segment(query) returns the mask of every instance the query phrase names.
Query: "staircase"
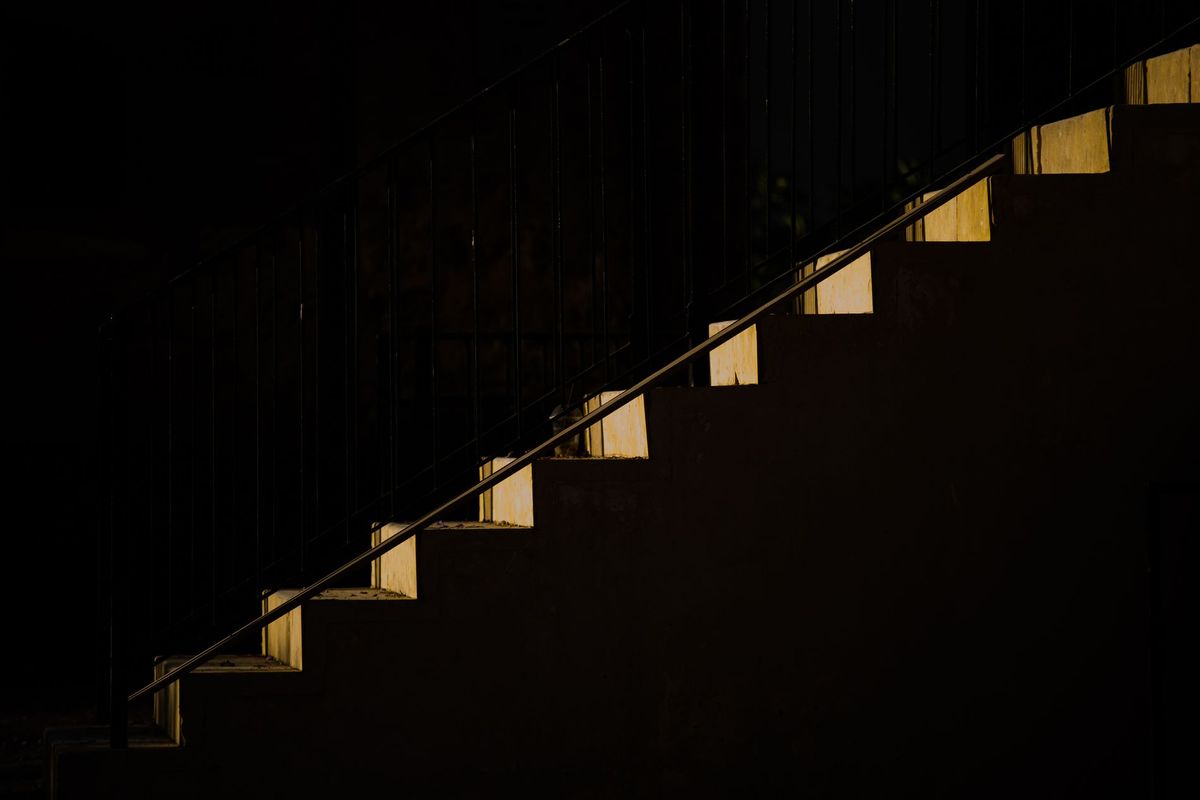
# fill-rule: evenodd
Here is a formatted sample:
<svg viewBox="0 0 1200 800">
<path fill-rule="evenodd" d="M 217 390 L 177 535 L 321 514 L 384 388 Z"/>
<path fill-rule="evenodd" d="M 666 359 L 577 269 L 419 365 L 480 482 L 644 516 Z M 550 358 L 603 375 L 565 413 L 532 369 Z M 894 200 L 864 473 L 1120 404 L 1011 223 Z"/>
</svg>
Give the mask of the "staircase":
<svg viewBox="0 0 1200 800">
<path fill-rule="evenodd" d="M 219 656 L 155 696 L 153 726 L 133 731 L 128 749 L 108 749 L 91 730 L 48 735 L 51 798 L 415 796 L 419 797 L 536 796 L 1145 797 L 1157 756 L 1152 735 L 1147 507 L 1157 486 L 1197 481 L 1200 338 L 1200 248 L 1199 46 L 1168 57 L 1193 64 L 1166 104 L 1114 106 L 1035 128 L 1013 144 L 1013 173 L 990 176 L 803 296 L 802 313 L 769 315 L 708 355 L 712 386 L 656 388 L 587 431 L 583 457 L 546 457 L 480 496 L 479 522 L 438 522 L 373 562 L 371 586 L 328 590 L 265 628 L 259 653 Z M 268 611 L 292 596 L 282 590 L 263 599 Z M 404 528 L 391 523 L 376 532 L 376 545 Z M 164 658 L 156 676 L 180 662 Z"/>
</svg>

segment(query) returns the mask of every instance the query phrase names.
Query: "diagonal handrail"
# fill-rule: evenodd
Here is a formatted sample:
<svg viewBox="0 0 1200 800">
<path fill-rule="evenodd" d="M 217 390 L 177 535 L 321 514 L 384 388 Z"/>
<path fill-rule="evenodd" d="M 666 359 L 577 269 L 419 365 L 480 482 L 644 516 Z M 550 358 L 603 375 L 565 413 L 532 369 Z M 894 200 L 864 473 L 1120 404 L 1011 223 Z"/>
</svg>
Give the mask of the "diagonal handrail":
<svg viewBox="0 0 1200 800">
<path fill-rule="evenodd" d="M 598 408 L 549 437 L 508 464 L 407 525 L 399 532 L 367 550 L 301 590 L 272 610 L 262 614 L 131 694 L 130 702 L 163 688 L 191 672 L 234 642 L 265 627 L 331 586 L 345 574 L 382 556 L 426 528 L 455 506 L 471 499 L 529 465 L 535 460 L 621 408 L 646 391 L 662 382 L 668 375 L 740 334 L 773 309 L 795 296 L 814 287 L 849 265 L 879 242 L 946 203 L 998 166 L 1008 156 L 997 153 L 957 179 L 936 196 L 878 228 L 818 271 L 799 280 L 737 320 L 675 358 Z"/>
</svg>

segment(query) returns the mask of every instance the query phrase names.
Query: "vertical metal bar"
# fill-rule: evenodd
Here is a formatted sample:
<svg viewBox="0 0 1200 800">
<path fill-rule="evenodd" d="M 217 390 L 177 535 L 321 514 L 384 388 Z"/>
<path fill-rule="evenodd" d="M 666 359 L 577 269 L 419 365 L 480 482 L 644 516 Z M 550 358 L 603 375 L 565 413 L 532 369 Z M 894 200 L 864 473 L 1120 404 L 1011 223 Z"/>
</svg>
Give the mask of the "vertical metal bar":
<svg viewBox="0 0 1200 800">
<path fill-rule="evenodd" d="M 651 263 L 651 256 L 653 240 L 653 212 L 649 178 L 650 164 L 648 156 L 648 120 L 647 89 L 648 79 L 646 49 L 646 21 L 644 17 L 640 37 L 639 55 L 641 63 L 639 93 L 641 104 L 640 114 L 641 136 L 641 145 L 643 229 L 642 247 L 643 253 L 643 274 L 645 286 L 645 314 L 646 358 L 654 354 L 653 337 L 655 329 L 653 317 L 653 285 Z"/>
<path fill-rule="evenodd" d="M 631 219 L 636 219 L 637 200 L 636 139 L 636 55 L 633 32 L 626 30 L 626 42 L 628 49 L 628 107 L 627 111 L 628 129 L 628 180 L 629 192 L 628 211 Z M 635 268 L 637 260 L 637 243 L 631 230 L 629 245 L 632 302 L 636 305 L 636 288 L 637 272 Z M 648 332 L 648 324 L 643 319 L 643 330 Z M 634 335 L 631 327 L 630 334 L 631 341 Z M 642 230 L 644 237 L 644 216 Z"/>
<path fill-rule="evenodd" d="M 564 411 L 567 400 L 565 390 L 564 290 L 562 226 L 561 141 L 560 61 L 557 51 L 552 60 L 552 128 L 551 132 L 552 154 L 552 219 L 553 274 L 555 297 L 555 362 L 554 379 L 557 385 L 557 398 Z"/>
<path fill-rule="evenodd" d="M 233 284 L 232 325 L 232 368 L 230 436 L 230 459 L 229 468 L 231 488 L 230 501 L 229 529 L 231 534 L 230 551 L 230 585 L 238 585 L 238 576 L 236 568 L 241 542 L 237 501 L 237 482 L 240 460 L 237 453 L 238 435 L 237 417 L 238 409 L 238 391 L 240 362 L 238 320 L 240 305 L 240 284 L 236 262 L 231 269 Z M 255 271 L 257 271 L 258 243 L 255 242 Z"/>
<path fill-rule="evenodd" d="M 388 500 L 387 506 L 389 519 L 396 519 L 398 513 L 396 493 L 398 482 L 399 457 L 398 453 L 399 393 L 398 359 L 399 343 L 399 263 L 397 219 L 399 212 L 399 199 L 397 195 L 399 180 L 397 162 L 394 155 L 387 161 L 386 230 L 388 245 L 388 345 L 385 355 L 387 359 L 388 441 L 385 474 L 385 484 Z"/>
<path fill-rule="evenodd" d="M 261 243 L 256 252 L 254 271 L 255 379 L 255 514 L 253 577 L 254 582 L 253 597 L 259 597 L 263 588 L 261 571 L 262 557 L 262 414 L 261 392 L 262 374 L 261 318 L 262 314 L 261 297 L 261 270 L 262 252 Z"/>
<path fill-rule="evenodd" d="M 1020 5 L 1020 71 L 1020 115 L 1022 128 L 1028 121 L 1027 109 L 1026 76 L 1026 0 L 1021 0 Z M 1030 135 L 1026 134 L 1026 139 Z"/>
<path fill-rule="evenodd" d="M 145 604 L 147 625 L 146 640 L 152 642 L 155 634 L 155 618 L 158 605 L 155 590 L 159 569 L 156 557 L 158 553 L 157 532 L 158 483 L 156 423 L 158 382 L 157 353 L 158 341 L 156 303 L 151 301 L 146 312 L 149 326 L 149 354 L 147 402 L 152 405 L 153 409 L 148 408 L 146 424 L 149 454 L 147 461 L 147 499 L 148 523 L 146 545 L 148 556 L 147 566 L 150 577 L 146 579 L 146 600 Z"/>
<path fill-rule="evenodd" d="M 1067 0 L 1067 94 L 1068 98 L 1073 97 L 1074 77 L 1074 17 L 1073 0 Z"/>
<path fill-rule="evenodd" d="M 351 266 L 349 254 L 349 221 L 350 211 L 343 206 L 341 213 L 341 245 L 343 312 L 342 328 L 343 386 L 343 411 L 341 425 L 344 438 L 342 455 L 343 459 L 342 489 L 344 493 L 343 540 L 345 544 L 349 544 L 349 524 L 352 506 L 350 487 L 351 479 L 351 422 L 351 344 Z M 353 191 L 357 188 L 352 184 L 348 191 Z"/>
<path fill-rule="evenodd" d="M 216 626 L 217 590 L 217 560 L 216 555 L 217 515 L 216 398 L 216 324 L 217 288 L 217 271 L 214 267 L 210 280 L 210 309 L 209 320 L 210 352 L 210 477 L 210 512 L 209 545 L 210 623 Z"/>
<path fill-rule="evenodd" d="M 683 235 L 682 252 L 685 292 L 684 331 L 689 347 L 696 336 L 695 281 L 692 220 L 691 131 L 690 121 L 691 111 L 691 34 L 688 0 L 681 0 L 679 7 L 680 21 L 680 81 L 681 103 L 680 134 L 681 161 L 680 166 L 680 200 L 681 226 Z M 696 386 L 696 363 L 688 365 L 688 385 Z"/>
<path fill-rule="evenodd" d="M 892 4 L 892 12 L 889 29 L 891 85 L 890 102 L 892 110 L 891 119 L 891 137 L 892 141 L 891 156 L 892 160 L 889 164 L 890 173 L 894 178 L 899 177 L 900 167 L 899 110 L 898 106 L 899 90 L 899 76 L 900 64 L 897 55 L 898 48 L 897 37 L 899 6 L 894 0 L 890 0 Z"/>
<path fill-rule="evenodd" d="M 192 344 L 191 362 L 192 384 L 190 388 L 191 400 L 190 409 L 192 418 L 191 455 L 192 462 L 191 481 L 189 540 L 189 561 L 188 565 L 189 577 L 188 616 L 195 610 L 196 584 L 195 570 L 196 558 L 196 539 L 197 535 L 196 512 L 198 493 L 197 479 L 199 466 L 198 461 L 198 405 L 199 399 L 197 367 L 199 357 L 196 330 L 197 279 L 193 276 L 191 283 L 190 339 Z"/>
<path fill-rule="evenodd" d="M 602 40 L 602 48 L 599 60 L 598 74 L 599 78 L 599 113 L 600 143 L 599 148 L 600 170 L 600 193 L 601 259 L 601 309 L 602 341 L 605 385 L 611 380 L 612 370 L 610 355 L 608 303 L 608 284 L 609 254 L 607 234 L 607 150 L 606 146 L 607 132 L 605 109 L 606 99 L 606 89 L 603 44 Z"/>
<path fill-rule="evenodd" d="M 347 490 L 349 497 L 350 518 L 346 528 L 346 545 L 350 544 L 350 526 L 356 523 L 354 517 L 358 507 L 359 455 L 359 409 L 358 396 L 360 379 L 359 372 L 359 287 L 358 240 L 359 218 L 358 197 L 356 193 L 351 212 L 350 240 L 352 273 L 351 278 L 351 306 L 352 326 L 350 342 L 352 360 L 350 365 L 351 381 L 350 429 L 349 460 L 351 467 Z"/>
<path fill-rule="evenodd" d="M 721 279 L 720 283 L 722 290 L 728 281 L 729 244 L 728 225 L 729 208 L 728 191 L 728 128 L 729 124 L 728 83 L 727 0 L 721 0 L 721 47 L 720 51 L 721 63 L 720 83 L 721 87 L 721 214 L 722 246 L 720 257 Z"/>
<path fill-rule="evenodd" d="M 110 562 L 113 499 L 112 490 L 112 416 L 114 404 L 110 398 L 112 376 L 110 339 L 112 320 L 111 316 L 99 329 L 93 345 L 92 361 L 96 366 L 94 390 L 98 401 L 95 406 L 93 450 L 92 455 L 96 490 L 95 501 L 98 511 L 96 518 L 95 561 L 96 566 L 95 627 L 96 641 L 100 643 L 95 664 L 96 672 L 96 725 L 107 725 L 111 722 L 113 674 L 110 646 L 112 623 L 112 588 Z"/>
<path fill-rule="evenodd" d="M 346 507 L 343 523 L 343 543 L 350 545 L 350 532 L 356 501 L 353 490 L 356 467 L 356 427 L 354 420 L 356 413 L 357 369 L 357 259 L 356 245 L 357 217 L 357 182 L 350 188 L 354 193 L 350 208 L 342 212 L 343 288 L 343 346 L 346 360 L 343 368 L 344 388 L 343 431 L 344 435 L 344 489 Z"/>
<path fill-rule="evenodd" d="M 791 7 L 789 39 L 790 61 L 790 121 L 789 130 L 791 167 L 789 182 L 790 223 L 788 241 L 788 270 L 794 271 L 797 260 L 797 170 L 797 136 L 798 132 L 797 115 L 797 89 L 798 89 L 796 52 L 797 48 L 797 1 L 792 0 Z"/>
<path fill-rule="evenodd" d="M 747 295 L 751 292 L 752 242 L 751 194 L 753 182 L 751 172 L 750 154 L 751 150 L 751 69 L 750 62 L 752 30 L 750 0 L 744 0 L 745 49 L 743 54 L 744 68 L 744 104 L 745 108 L 744 121 L 744 198 L 743 207 L 745 222 L 744 234 L 745 238 L 744 246 L 745 254 L 743 281 L 743 295 Z"/>
<path fill-rule="evenodd" d="M 597 357 L 598 329 L 598 306 L 600 302 L 597 289 L 597 253 L 595 229 L 596 225 L 595 173 L 593 101 L 592 60 L 589 50 L 585 71 L 586 117 L 586 148 L 588 211 L 588 231 L 589 273 L 591 281 L 591 355 L 588 373 L 598 364 Z"/>
<path fill-rule="evenodd" d="M 835 173 L 835 239 L 840 242 L 842 229 L 843 187 L 843 165 L 842 126 L 843 110 L 842 106 L 843 84 L 842 73 L 843 69 L 842 0 L 835 0 L 835 19 L 834 23 L 836 84 L 835 103 Z"/>
<path fill-rule="evenodd" d="M 1111 50 L 1110 69 L 1116 70 L 1120 64 L 1119 31 L 1119 0 L 1112 0 L 1111 5 L 1111 19 L 1112 35 Z M 1122 75 L 1116 75 L 1114 79 L 1120 83 L 1124 76 Z M 1127 95 L 1120 99 L 1124 102 L 1130 102 Z"/>
<path fill-rule="evenodd" d="M 175 569 L 174 544 L 175 536 L 174 523 L 175 519 L 174 438 L 174 340 L 175 293 L 173 288 L 168 288 L 167 375 L 167 464 L 166 468 L 167 480 L 167 606 L 166 623 L 169 628 L 174 619 L 174 575 Z"/>
<path fill-rule="evenodd" d="M 513 104 L 509 114 L 509 188 L 511 283 L 512 288 L 513 362 L 514 402 L 518 442 L 523 440 L 523 407 L 521 359 L 520 252 L 520 212 L 518 178 L 519 162 L 518 117 L 520 91 L 519 84 L 514 89 Z"/>
<path fill-rule="evenodd" d="M 850 190 L 849 203 L 852 215 L 856 204 L 857 192 L 857 163 L 858 159 L 857 134 L 857 60 L 856 15 L 854 0 L 849 0 L 848 27 L 850 54 L 850 70 L 849 74 L 850 92 L 849 148 L 850 164 Z"/>
<path fill-rule="evenodd" d="M 279 449 L 278 426 L 279 366 L 279 340 L 280 336 L 279 313 L 279 260 L 277 252 L 273 252 L 272 257 L 272 386 L 271 409 L 271 439 L 272 457 L 271 484 L 272 488 L 271 509 L 271 551 L 274 556 L 278 542 L 279 492 Z M 260 583 L 259 592 L 266 588 Z"/>
<path fill-rule="evenodd" d="M 469 141 L 469 163 L 471 220 L 470 235 L 470 260 L 472 280 L 471 306 L 472 310 L 471 365 L 471 395 L 473 468 L 477 468 L 480 463 L 480 395 L 479 330 L 480 325 L 479 306 L 479 283 L 478 244 L 479 226 L 477 180 L 477 120 L 473 113 Z"/>
<path fill-rule="evenodd" d="M 883 32 L 884 76 L 883 84 L 881 141 L 882 145 L 881 196 L 880 209 L 885 212 L 889 206 L 889 194 L 891 179 L 888 136 L 889 129 L 892 70 L 892 60 L 893 56 L 890 32 L 893 21 L 893 0 L 884 0 L 883 6 L 884 14 Z"/>
<path fill-rule="evenodd" d="M 763 206 L 764 212 L 763 222 L 764 226 L 763 249 L 764 256 L 772 252 L 770 234 L 772 170 L 772 138 L 771 134 L 772 122 L 770 101 L 773 87 L 772 82 L 771 22 L 771 0 L 763 0 L 764 27 L 763 32 L 764 72 L 765 84 L 763 92 L 764 129 L 765 136 L 764 165 L 765 174 Z"/>
<path fill-rule="evenodd" d="M 437 220 L 436 184 L 437 179 L 436 164 L 436 149 L 435 140 L 431 136 L 428 142 L 429 154 L 429 175 L 430 229 L 431 289 L 430 312 L 430 380 L 431 430 L 433 457 L 433 466 L 432 475 L 434 488 L 438 487 L 439 460 L 438 441 L 439 437 L 438 400 L 438 352 L 437 313 L 438 295 Z"/>
<path fill-rule="evenodd" d="M 815 157 L 816 149 L 814 137 L 815 132 L 814 109 L 815 75 L 814 32 L 814 15 L 813 4 L 816 0 L 807 0 L 807 60 L 808 82 L 807 111 L 807 130 L 809 165 L 808 163 L 809 181 L 807 203 L 808 223 L 805 228 L 809 234 L 815 231 L 816 225 L 815 202 Z"/>
<path fill-rule="evenodd" d="M 299 418 L 298 430 L 299 447 L 298 451 L 299 467 L 299 515 L 297 527 L 298 543 L 298 570 L 301 580 L 305 575 L 307 498 L 307 470 L 305 426 L 305 364 L 304 271 L 304 245 L 305 231 L 304 216 L 301 212 L 298 216 L 298 316 L 297 320 L 299 379 Z"/>
<path fill-rule="evenodd" d="M 107 545 L 108 597 L 108 707 L 110 748 L 126 748 L 128 724 L 126 693 L 124 685 L 125 653 L 125 638 L 124 599 L 126 558 L 121 554 L 118 514 L 117 486 L 115 475 L 123 473 L 120 462 L 118 410 L 120 406 L 116 396 L 120 382 L 117 336 L 111 319 L 104 332 L 103 345 L 107 364 L 104 396 L 107 404 L 106 425 L 108 432 L 106 452 L 109 470 L 106 485 L 108 490 L 106 535 Z"/>
<path fill-rule="evenodd" d="M 322 238 L 323 219 L 319 203 L 315 210 L 312 265 L 314 270 L 313 283 L 313 298 L 311 316 L 314 334 L 313 357 L 313 433 L 312 437 L 314 450 L 312 483 L 313 483 L 312 523 L 311 530 L 313 542 L 319 537 L 322 531 L 322 447 L 321 402 L 322 385 L 321 380 L 321 342 L 322 312 L 321 308 Z"/>
<path fill-rule="evenodd" d="M 981 16 L 984 6 L 981 0 L 975 0 L 974 8 L 975 12 L 974 25 L 974 88 L 972 138 L 972 151 L 977 151 L 981 140 L 980 131 L 980 121 L 981 117 L 980 100 L 981 95 L 980 86 L 982 77 L 981 70 L 981 31 L 982 21 Z"/>
<path fill-rule="evenodd" d="M 929 89 L 930 105 L 928 174 L 927 183 L 932 183 L 935 177 L 935 165 L 939 124 L 938 111 L 937 56 L 938 5 L 937 0 L 929 0 Z"/>
</svg>

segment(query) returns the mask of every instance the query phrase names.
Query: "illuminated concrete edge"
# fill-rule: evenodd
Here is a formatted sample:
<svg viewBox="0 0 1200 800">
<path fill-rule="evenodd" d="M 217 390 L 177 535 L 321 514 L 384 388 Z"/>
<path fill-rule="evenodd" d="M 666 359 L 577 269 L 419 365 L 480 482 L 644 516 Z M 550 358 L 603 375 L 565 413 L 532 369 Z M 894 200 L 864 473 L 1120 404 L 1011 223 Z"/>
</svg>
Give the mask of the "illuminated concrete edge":
<svg viewBox="0 0 1200 800">
<path fill-rule="evenodd" d="M 592 457 L 649 458 L 646 428 L 644 399 L 640 395 L 623 407 L 598 423 L 588 427 L 584 437 L 585 452 Z M 590 413 L 617 396 L 620 392 L 608 390 L 585 400 L 584 413 Z"/>
<path fill-rule="evenodd" d="M 906 230 L 906 239 L 910 241 L 927 241 L 983 242 L 991 240 L 990 179 L 983 179 L 972 185 L 947 203 L 931 212 Z M 922 196 L 922 203 L 931 200 L 939 195 L 941 191 L 928 193 Z"/>
<path fill-rule="evenodd" d="M 1031 174 L 1103 173 L 1110 171 L 1110 126 L 1113 110 L 1109 107 L 1034 128 L 1028 134 L 1031 138 L 1029 146 L 1033 154 Z"/>
<path fill-rule="evenodd" d="M 533 527 L 532 464 L 488 490 L 479 495 L 479 521 Z M 486 478 L 515 459 L 507 457 L 496 457 L 480 466 L 480 479 Z"/>
<path fill-rule="evenodd" d="M 303 669 L 302 622 L 302 607 L 291 611 L 283 617 L 269 624 L 262 632 L 262 654 L 273 658 L 280 663 L 299 669 Z M 296 594 L 296 590 L 280 590 L 270 593 L 263 601 L 263 613 L 271 611 Z"/>
<path fill-rule="evenodd" d="M 757 327 L 753 326 L 709 353 L 710 382 L 712 386 L 725 386 L 757 384 L 759 381 Z M 708 327 L 708 335 L 712 336 L 732 323 L 732 321 L 712 322 Z"/>
<path fill-rule="evenodd" d="M 1132 64 L 1125 72 L 1126 103 L 1134 104 L 1193 103 L 1200 102 L 1200 44 Z"/>
<path fill-rule="evenodd" d="M 867 252 L 836 274 L 817 285 L 815 292 L 815 309 L 805 308 L 806 313 L 831 314 L 873 313 L 873 304 L 871 270 L 871 254 Z M 837 251 L 818 258 L 815 268 L 818 271 L 841 255 L 845 251 Z M 800 271 L 804 274 L 811 274 L 810 264 Z"/>
<path fill-rule="evenodd" d="M 372 562 L 372 585 L 377 588 L 393 591 L 411 598 L 418 598 L 418 585 L 416 547 L 419 534 L 410 538 Z M 396 534 L 404 528 L 403 524 L 390 523 L 372 533 L 372 547 Z"/>
</svg>

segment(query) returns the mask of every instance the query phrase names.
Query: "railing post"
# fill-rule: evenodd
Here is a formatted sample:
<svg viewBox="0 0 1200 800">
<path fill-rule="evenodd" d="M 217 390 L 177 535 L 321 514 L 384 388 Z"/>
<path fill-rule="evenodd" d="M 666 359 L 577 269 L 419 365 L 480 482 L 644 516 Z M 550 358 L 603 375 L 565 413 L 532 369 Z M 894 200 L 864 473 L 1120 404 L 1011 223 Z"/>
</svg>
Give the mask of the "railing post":
<svg viewBox="0 0 1200 800">
<path fill-rule="evenodd" d="M 102 365 L 101 394 L 104 411 L 101 453 L 99 468 L 104 493 L 100 528 L 102 555 L 101 570 L 102 606 L 107 612 L 107 702 L 101 713 L 106 716 L 110 731 L 110 747 L 126 748 L 128 737 L 128 713 L 125 680 L 125 643 L 127 585 L 126 558 L 122 546 L 124 540 L 117 524 L 117 475 L 123 472 L 119 454 L 123 451 L 118 441 L 120 408 L 117 399 L 120 376 L 119 344 L 116 338 L 115 321 L 110 317 L 101 330 Z"/>
</svg>

